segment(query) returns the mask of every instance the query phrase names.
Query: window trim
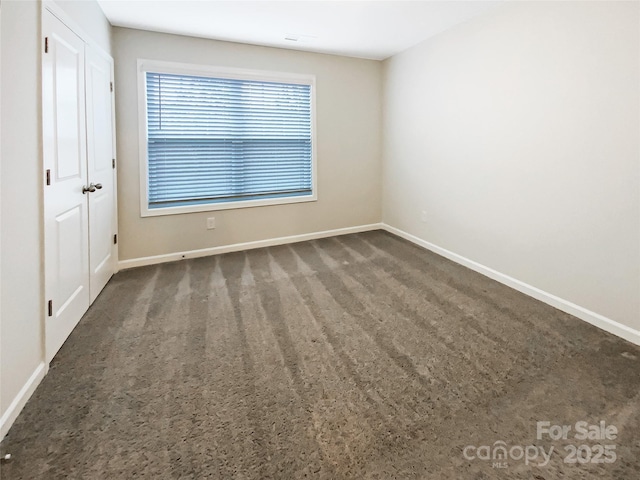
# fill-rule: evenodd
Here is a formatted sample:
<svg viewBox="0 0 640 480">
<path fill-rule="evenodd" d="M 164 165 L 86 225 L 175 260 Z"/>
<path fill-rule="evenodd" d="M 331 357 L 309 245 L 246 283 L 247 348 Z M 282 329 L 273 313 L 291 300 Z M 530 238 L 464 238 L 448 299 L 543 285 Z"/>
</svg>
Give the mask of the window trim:
<svg viewBox="0 0 640 480">
<path fill-rule="evenodd" d="M 267 71 L 182 63 L 142 59 L 137 59 L 138 95 L 139 158 L 140 188 L 140 217 L 149 217 L 244 208 L 311 202 L 318 201 L 317 170 L 316 100 L 315 75 Z M 266 81 L 311 85 L 311 133 L 312 143 L 311 160 L 312 194 L 302 196 L 245 200 L 194 205 L 149 208 L 148 175 L 148 149 L 146 75 L 147 71 L 162 73 L 191 75 L 250 80 Z"/>
</svg>

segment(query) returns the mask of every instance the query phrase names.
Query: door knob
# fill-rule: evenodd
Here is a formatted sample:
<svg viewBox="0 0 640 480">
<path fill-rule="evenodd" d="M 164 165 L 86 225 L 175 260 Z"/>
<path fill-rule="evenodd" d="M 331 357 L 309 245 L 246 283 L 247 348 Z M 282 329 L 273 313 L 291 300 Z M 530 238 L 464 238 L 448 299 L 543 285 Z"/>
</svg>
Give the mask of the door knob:
<svg viewBox="0 0 640 480">
<path fill-rule="evenodd" d="M 84 194 L 88 192 L 95 192 L 97 188 L 98 190 L 103 188 L 102 184 L 101 183 L 93 184 L 95 183 L 91 183 L 87 186 L 83 186 L 82 193 Z"/>
</svg>

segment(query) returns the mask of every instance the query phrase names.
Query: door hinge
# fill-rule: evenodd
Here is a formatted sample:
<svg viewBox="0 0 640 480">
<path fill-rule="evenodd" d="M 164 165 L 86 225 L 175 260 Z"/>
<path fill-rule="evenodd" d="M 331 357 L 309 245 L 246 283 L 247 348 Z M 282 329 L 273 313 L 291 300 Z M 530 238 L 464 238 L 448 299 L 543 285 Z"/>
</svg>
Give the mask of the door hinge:
<svg viewBox="0 0 640 480">
<path fill-rule="evenodd" d="M 53 316 L 53 307 L 52 300 L 49 300 L 48 303 L 48 315 L 49 317 Z"/>
<path fill-rule="evenodd" d="M 113 88 L 113 82 L 110 82 L 110 90 L 112 93 L 114 89 Z"/>
<path fill-rule="evenodd" d="M 45 53 L 48 53 L 48 37 L 45 37 L 44 49 Z"/>
<path fill-rule="evenodd" d="M 112 168 L 115 169 L 116 165 L 116 160 L 114 157 L 112 160 Z"/>
<path fill-rule="evenodd" d="M 113 243 L 116 244 L 117 244 L 117 234 L 114 234 L 113 239 Z"/>
<path fill-rule="evenodd" d="M 50 169 L 47 169 L 46 172 L 46 185 L 49 186 L 51 185 L 51 173 Z"/>
</svg>

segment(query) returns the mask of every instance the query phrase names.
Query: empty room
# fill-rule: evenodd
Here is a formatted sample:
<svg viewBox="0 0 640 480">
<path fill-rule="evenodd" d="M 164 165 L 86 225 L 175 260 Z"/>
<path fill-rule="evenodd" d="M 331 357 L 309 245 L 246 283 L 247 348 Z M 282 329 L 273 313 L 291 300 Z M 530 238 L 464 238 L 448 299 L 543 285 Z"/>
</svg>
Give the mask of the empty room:
<svg viewBox="0 0 640 480">
<path fill-rule="evenodd" d="M 1 0 L 0 7 L 0 479 L 452 479 L 640 479 L 640 1 Z"/>
</svg>

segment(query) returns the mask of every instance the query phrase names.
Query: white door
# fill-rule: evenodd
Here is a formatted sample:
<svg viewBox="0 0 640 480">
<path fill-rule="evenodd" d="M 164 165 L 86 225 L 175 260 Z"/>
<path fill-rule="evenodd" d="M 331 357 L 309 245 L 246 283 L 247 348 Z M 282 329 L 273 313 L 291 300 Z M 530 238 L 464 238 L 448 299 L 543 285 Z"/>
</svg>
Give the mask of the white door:
<svg viewBox="0 0 640 480">
<path fill-rule="evenodd" d="M 82 192 L 87 183 L 86 135 L 85 112 L 85 83 L 84 42 L 60 21 L 49 12 L 44 11 L 42 21 L 43 35 L 46 39 L 46 51 L 43 55 L 43 158 L 45 174 L 44 200 L 45 270 L 46 325 L 45 329 L 47 362 L 52 359 L 89 306 L 88 195 Z"/>
<path fill-rule="evenodd" d="M 88 181 L 95 186 L 96 190 L 88 194 L 89 206 L 89 243 L 90 299 L 92 303 L 115 272 L 116 265 L 115 260 L 116 256 L 114 236 L 116 232 L 115 191 L 115 178 L 113 146 L 112 86 L 112 59 L 91 47 L 86 46 L 86 77 L 87 147 Z"/>
</svg>

